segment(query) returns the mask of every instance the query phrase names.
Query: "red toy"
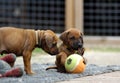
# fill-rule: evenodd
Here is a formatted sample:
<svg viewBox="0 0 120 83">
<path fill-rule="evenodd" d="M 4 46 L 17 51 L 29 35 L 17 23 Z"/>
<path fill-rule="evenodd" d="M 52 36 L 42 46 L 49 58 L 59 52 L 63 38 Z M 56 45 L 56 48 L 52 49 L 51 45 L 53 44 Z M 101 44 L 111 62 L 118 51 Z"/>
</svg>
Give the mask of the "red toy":
<svg viewBox="0 0 120 83">
<path fill-rule="evenodd" d="M 14 63 L 16 60 L 16 55 L 12 53 L 5 55 L 4 57 L 0 58 L 0 67 L 1 65 L 0 70 L 0 78 L 3 77 L 19 77 L 23 75 L 23 71 L 22 68 L 18 67 L 16 68 L 12 68 L 14 64 Z"/>
</svg>

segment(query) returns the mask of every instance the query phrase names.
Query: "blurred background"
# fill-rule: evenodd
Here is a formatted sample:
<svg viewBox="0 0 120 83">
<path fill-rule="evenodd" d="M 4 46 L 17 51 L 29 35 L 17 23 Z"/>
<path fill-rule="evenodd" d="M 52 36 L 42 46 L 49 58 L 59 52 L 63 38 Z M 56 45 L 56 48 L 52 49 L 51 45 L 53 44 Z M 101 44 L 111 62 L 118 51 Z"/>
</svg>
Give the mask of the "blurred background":
<svg viewBox="0 0 120 83">
<path fill-rule="evenodd" d="M 87 50 L 92 50 L 90 49 L 105 51 L 103 50 L 110 51 L 114 51 L 119 52 L 120 50 L 120 22 L 120 0 L 18 0 L 0 0 L 0 27 L 6 26 L 10 26 L 22 28 L 28 29 L 26 28 L 35 29 L 45 29 L 43 30 L 50 29 L 54 31 L 54 32 L 59 34 L 66 30 L 70 28 L 76 28 L 80 30 L 84 33 L 84 36 L 85 46 Z"/>
</svg>

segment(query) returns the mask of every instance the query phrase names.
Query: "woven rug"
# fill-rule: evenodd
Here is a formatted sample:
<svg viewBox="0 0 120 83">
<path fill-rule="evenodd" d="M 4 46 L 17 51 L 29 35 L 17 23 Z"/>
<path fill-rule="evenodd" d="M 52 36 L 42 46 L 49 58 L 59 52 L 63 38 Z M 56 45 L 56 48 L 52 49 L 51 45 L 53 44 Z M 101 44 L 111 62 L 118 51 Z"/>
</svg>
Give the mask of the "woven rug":
<svg viewBox="0 0 120 83">
<path fill-rule="evenodd" d="M 84 72 L 79 74 L 74 74 L 60 73 L 55 70 L 57 69 L 53 69 L 46 71 L 45 69 L 50 66 L 54 66 L 54 64 L 32 64 L 32 68 L 35 73 L 36 71 L 36 74 L 32 76 L 29 76 L 25 74 L 21 77 L 19 78 L 6 78 L 8 79 L 4 78 L 0 78 L 0 83 L 55 83 L 61 81 L 65 81 L 71 79 L 83 77 L 88 76 L 96 75 L 100 74 L 113 72 L 116 71 L 120 71 L 120 65 L 113 65 L 103 66 L 99 66 L 94 64 L 90 64 L 86 66 L 86 68 Z M 23 69 L 23 66 L 19 65 L 16 66 L 21 66 Z"/>
</svg>

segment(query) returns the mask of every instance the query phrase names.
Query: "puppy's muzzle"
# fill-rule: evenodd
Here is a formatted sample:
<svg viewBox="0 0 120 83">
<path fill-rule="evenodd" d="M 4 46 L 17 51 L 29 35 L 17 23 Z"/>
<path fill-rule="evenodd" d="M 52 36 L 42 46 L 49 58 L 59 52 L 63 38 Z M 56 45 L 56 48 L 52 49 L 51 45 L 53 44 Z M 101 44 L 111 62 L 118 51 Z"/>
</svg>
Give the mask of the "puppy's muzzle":
<svg viewBox="0 0 120 83">
<path fill-rule="evenodd" d="M 78 50 L 78 49 L 83 47 L 83 44 L 80 42 L 74 42 L 73 45 L 73 49 Z"/>
<path fill-rule="evenodd" d="M 59 54 L 57 53 L 59 53 L 58 50 L 58 49 L 51 52 L 48 53 L 52 56 Z"/>
</svg>

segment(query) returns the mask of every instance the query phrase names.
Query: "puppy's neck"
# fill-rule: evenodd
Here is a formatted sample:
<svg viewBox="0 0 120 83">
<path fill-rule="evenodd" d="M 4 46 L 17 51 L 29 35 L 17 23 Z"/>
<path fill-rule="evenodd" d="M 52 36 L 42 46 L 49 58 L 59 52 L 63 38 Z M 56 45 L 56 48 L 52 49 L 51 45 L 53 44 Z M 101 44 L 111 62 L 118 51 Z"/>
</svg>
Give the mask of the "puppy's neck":
<svg viewBox="0 0 120 83">
<path fill-rule="evenodd" d="M 67 50 L 69 50 L 71 52 L 75 51 L 74 50 L 68 47 L 67 46 Z"/>
<path fill-rule="evenodd" d="M 37 46 L 38 44 L 38 31 L 35 31 L 36 43 Z"/>
<path fill-rule="evenodd" d="M 36 42 L 36 46 L 39 47 L 43 46 L 42 45 L 42 41 L 44 34 L 44 30 L 39 30 L 35 31 Z"/>
</svg>

